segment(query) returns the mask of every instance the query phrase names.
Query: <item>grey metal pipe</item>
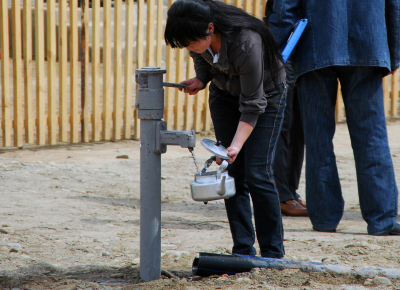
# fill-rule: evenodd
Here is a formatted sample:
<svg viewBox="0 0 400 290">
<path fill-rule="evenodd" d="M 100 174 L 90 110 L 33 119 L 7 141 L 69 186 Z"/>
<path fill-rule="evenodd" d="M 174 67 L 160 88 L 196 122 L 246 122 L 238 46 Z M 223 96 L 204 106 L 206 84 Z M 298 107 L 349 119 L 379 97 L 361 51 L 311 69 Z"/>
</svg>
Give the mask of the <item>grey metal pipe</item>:
<svg viewBox="0 0 400 290">
<path fill-rule="evenodd" d="M 156 67 L 145 67 L 136 70 L 136 81 L 139 85 L 137 92 L 137 98 L 138 118 L 141 119 L 140 132 L 140 223 L 140 276 L 142 280 L 147 281 L 155 280 L 161 278 L 161 154 L 166 152 L 166 145 L 178 145 L 192 149 L 195 145 L 196 136 L 194 130 L 190 131 L 168 131 L 166 122 L 161 120 L 163 117 L 164 103 L 163 75 L 167 70 Z"/>
<path fill-rule="evenodd" d="M 147 281 L 155 280 L 161 278 L 161 154 L 156 153 L 156 124 L 163 118 L 164 100 L 164 92 L 162 84 L 163 76 L 166 70 L 154 67 L 150 67 L 136 70 L 136 80 L 139 84 L 137 95 L 137 101 L 138 115 L 141 120 L 140 129 L 140 209 L 140 276 L 142 280 Z"/>
</svg>

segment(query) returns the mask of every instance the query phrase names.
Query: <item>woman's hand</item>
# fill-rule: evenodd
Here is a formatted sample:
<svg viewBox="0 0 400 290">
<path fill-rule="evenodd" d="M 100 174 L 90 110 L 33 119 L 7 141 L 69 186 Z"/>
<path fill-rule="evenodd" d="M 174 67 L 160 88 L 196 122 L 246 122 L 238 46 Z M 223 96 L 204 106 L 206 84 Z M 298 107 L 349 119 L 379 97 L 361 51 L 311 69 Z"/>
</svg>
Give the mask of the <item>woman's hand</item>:
<svg viewBox="0 0 400 290">
<path fill-rule="evenodd" d="M 232 146 L 231 144 L 231 146 L 227 148 L 228 152 L 228 156 L 229 158 L 228 163 L 230 164 L 234 162 L 241 149 L 241 146 L 240 148 L 236 146 Z"/>
<path fill-rule="evenodd" d="M 204 85 L 200 80 L 196 78 L 192 78 L 181 82 L 181 84 L 186 84 L 189 86 L 184 89 L 178 89 L 181 91 L 183 90 L 184 93 L 188 93 L 189 95 L 193 95 L 197 94 L 199 90 L 203 89 Z"/>
<path fill-rule="evenodd" d="M 228 161 L 229 164 L 233 163 L 235 160 L 237 156 L 241 149 L 241 146 L 240 148 L 236 146 L 231 145 L 231 146 L 227 148 L 228 152 L 227 154 L 229 158 Z M 223 159 L 217 156 L 216 159 L 216 164 L 221 166 Z"/>
</svg>

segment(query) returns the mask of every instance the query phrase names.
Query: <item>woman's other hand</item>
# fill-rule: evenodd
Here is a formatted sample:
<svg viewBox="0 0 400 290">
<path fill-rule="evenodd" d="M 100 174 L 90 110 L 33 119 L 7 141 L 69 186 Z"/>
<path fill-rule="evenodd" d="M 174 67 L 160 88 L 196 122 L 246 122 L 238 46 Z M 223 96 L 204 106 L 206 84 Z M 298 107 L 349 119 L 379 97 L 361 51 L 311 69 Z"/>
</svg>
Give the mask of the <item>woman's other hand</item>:
<svg viewBox="0 0 400 290">
<path fill-rule="evenodd" d="M 216 163 L 217 165 L 221 165 L 223 160 L 223 159 L 217 156 L 216 157 Z"/>
<path fill-rule="evenodd" d="M 234 162 L 241 149 L 241 148 L 235 146 L 231 146 L 227 148 L 228 152 L 228 156 L 229 158 L 228 163 L 230 164 Z"/>
<path fill-rule="evenodd" d="M 200 80 L 196 78 L 192 78 L 181 82 L 181 84 L 186 84 L 189 86 L 184 89 L 178 89 L 181 91 L 183 90 L 184 93 L 188 93 L 189 95 L 193 95 L 197 94 L 199 90 L 201 90 L 204 86 L 204 85 Z"/>
</svg>

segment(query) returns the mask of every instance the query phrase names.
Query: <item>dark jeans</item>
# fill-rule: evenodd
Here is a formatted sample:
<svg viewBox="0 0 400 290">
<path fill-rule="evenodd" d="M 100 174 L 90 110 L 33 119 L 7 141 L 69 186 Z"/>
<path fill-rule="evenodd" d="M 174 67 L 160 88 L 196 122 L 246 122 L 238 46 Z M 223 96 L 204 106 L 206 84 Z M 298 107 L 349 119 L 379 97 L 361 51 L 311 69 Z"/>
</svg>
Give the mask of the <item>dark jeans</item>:
<svg viewBox="0 0 400 290">
<path fill-rule="evenodd" d="M 280 201 L 281 202 L 294 199 L 296 200 L 300 197 L 296 191 L 298 189 L 301 173 L 304 157 L 304 137 L 303 128 L 300 115 L 300 109 L 297 92 L 297 88 L 293 86 L 288 86 L 287 100 L 281 133 L 276 148 L 276 156 L 274 166 L 274 174 Z"/>
<path fill-rule="evenodd" d="M 250 202 L 250 194 L 252 199 L 257 239 L 260 247 L 261 256 L 265 257 L 280 258 L 284 256 L 283 235 L 283 229 L 279 202 L 273 174 L 273 167 L 276 143 L 279 135 L 286 102 L 286 89 L 270 97 L 265 112 L 258 117 L 257 124 L 234 162 L 228 166 L 229 175 L 235 178 L 236 194 L 225 201 L 225 205 L 233 240 L 232 254 L 257 255 L 254 247 L 255 235 L 252 219 L 252 210 Z M 211 83 L 209 100 L 211 115 L 217 140 L 222 142 L 222 146 L 229 147 L 236 132 L 241 114 L 239 110 L 239 98 L 228 94 L 218 89 Z"/>
<path fill-rule="evenodd" d="M 347 121 L 356 167 L 360 208 L 364 219 L 368 225 L 368 233 L 374 235 L 386 234 L 395 227 L 398 208 L 398 192 L 395 180 L 393 166 L 387 137 L 386 122 L 384 113 L 382 80 L 384 70 L 378 67 L 334 66 L 309 72 L 299 77 L 297 82 L 306 144 L 306 197 L 309 216 L 314 227 L 321 230 L 334 230 L 343 216 L 344 204 L 332 141 L 335 131 L 335 109 L 338 83 L 336 79 L 340 80 Z"/>
</svg>

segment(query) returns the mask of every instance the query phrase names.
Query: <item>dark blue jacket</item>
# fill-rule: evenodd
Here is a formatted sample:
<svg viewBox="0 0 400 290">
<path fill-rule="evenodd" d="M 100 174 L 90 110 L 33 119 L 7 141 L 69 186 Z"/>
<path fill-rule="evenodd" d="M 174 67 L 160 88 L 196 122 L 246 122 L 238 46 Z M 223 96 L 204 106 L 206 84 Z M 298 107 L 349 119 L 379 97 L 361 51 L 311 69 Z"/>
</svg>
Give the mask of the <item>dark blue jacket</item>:
<svg viewBox="0 0 400 290">
<path fill-rule="evenodd" d="M 273 8 L 274 12 L 270 18 L 270 27 L 280 46 L 284 47 L 292 27 L 298 19 L 308 18 L 308 24 L 302 36 L 292 57 L 297 77 L 306 72 L 330 66 L 377 66 L 387 68 L 389 73 L 399 67 L 400 59 L 400 0 L 279 0 L 275 0 Z"/>
</svg>

